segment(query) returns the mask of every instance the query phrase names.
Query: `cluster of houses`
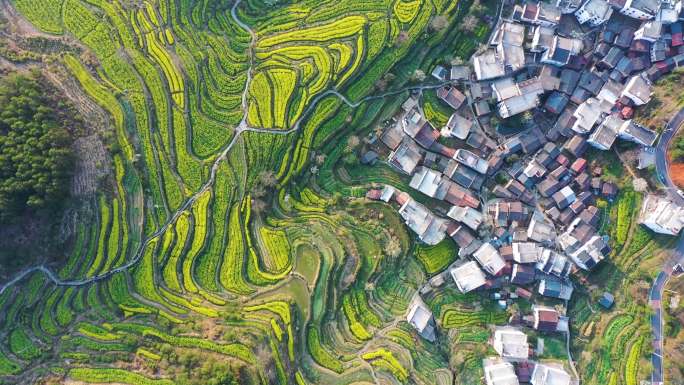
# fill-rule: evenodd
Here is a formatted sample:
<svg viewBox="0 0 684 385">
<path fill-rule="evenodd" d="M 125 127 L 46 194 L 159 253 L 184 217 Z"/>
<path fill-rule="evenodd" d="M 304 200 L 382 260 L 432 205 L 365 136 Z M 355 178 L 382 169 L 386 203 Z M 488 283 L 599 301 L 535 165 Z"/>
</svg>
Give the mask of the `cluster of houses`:
<svg viewBox="0 0 684 385">
<path fill-rule="evenodd" d="M 502 289 L 498 303 L 505 308 L 511 299 L 540 297 L 567 303 L 575 290 L 569 276 L 578 271 L 590 271 L 610 253 L 608 237 L 599 233 L 601 214 L 596 200 L 614 200 L 619 188 L 585 157 L 588 149 L 610 150 L 618 138 L 649 148 L 655 144 L 658 133 L 633 121 L 634 109 L 651 101 L 653 82 L 684 62 L 680 0 L 560 0 L 556 3 L 532 2 L 514 6 L 510 17 L 498 21 L 487 47 L 474 56 L 470 66 L 436 67 L 431 75 L 450 84 L 437 89 L 437 96 L 454 110 L 444 127 L 435 127 L 425 118 L 417 95 L 409 97 L 380 138 L 389 165 L 411 177 L 410 188 L 420 192 L 424 202 L 440 201 L 439 206 L 420 202 L 406 192 L 388 185 L 367 191 L 367 198 L 394 204 L 407 226 L 427 245 L 436 245 L 449 236 L 459 247 L 459 259 L 433 278 L 415 295 L 406 320 L 429 341 L 435 340 L 437 324 L 421 296 L 451 280 L 462 293 L 484 288 Z M 504 385 L 529 382 L 535 385 L 568 385 L 572 377 L 559 365 L 530 362 L 527 336 L 521 329 L 508 326 L 495 330 L 491 342 L 500 356 L 484 360 L 485 378 L 488 385 Z M 684 226 L 684 209 L 660 197 L 650 194 L 643 203 L 640 222 L 658 233 L 676 235 Z M 543 333 L 568 332 L 568 321 L 563 310 L 534 305 L 532 315 L 525 316 L 523 324 Z M 525 128 L 510 136 L 502 132 L 511 120 Z M 609 308 L 614 298 L 606 292 L 599 303 Z"/>
</svg>

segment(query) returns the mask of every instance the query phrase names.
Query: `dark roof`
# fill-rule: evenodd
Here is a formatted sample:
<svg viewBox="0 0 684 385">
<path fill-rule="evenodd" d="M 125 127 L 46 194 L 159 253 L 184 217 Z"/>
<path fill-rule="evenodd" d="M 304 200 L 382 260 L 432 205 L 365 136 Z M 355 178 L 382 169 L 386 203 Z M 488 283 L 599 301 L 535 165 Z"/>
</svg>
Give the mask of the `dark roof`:
<svg viewBox="0 0 684 385">
<path fill-rule="evenodd" d="M 601 59 L 607 54 L 610 49 L 610 45 L 605 42 L 601 42 L 595 46 L 593 53 L 594 56 L 600 59 Z"/>
<path fill-rule="evenodd" d="M 576 201 L 581 201 L 585 206 L 589 206 L 589 205 L 594 203 L 594 198 L 592 194 L 590 192 L 586 191 L 582 191 L 582 192 L 578 194 L 576 198 L 578 200 Z"/>
<path fill-rule="evenodd" d="M 584 210 L 585 206 L 583 202 L 579 200 L 575 200 L 569 207 L 569 208 L 575 215 L 580 213 L 580 212 Z"/>
<path fill-rule="evenodd" d="M 561 214 L 560 210 L 556 207 L 554 206 L 549 209 L 544 212 L 554 221 L 558 220 Z"/>
<path fill-rule="evenodd" d="M 561 212 L 558 219 L 564 226 L 568 226 L 574 219 L 576 215 L 576 214 L 569 206 L 562 211 Z"/>
<path fill-rule="evenodd" d="M 580 213 L 579 217 L 586 223 L 595 228 L 598 224 L 600 219 L 599 211 L 596 206 L 589 206 Z"/>
<path fill-rule="evenodd" d="M 579 86 L 590 92 L 594 95 L 596 95 L 599 93 L 605 82 L 604 80 L 595 73 L 591 71 L 586 71 L 581 74 L 579 82 Z"/>
<path fill-rule="evenodd" d="M 461 249 L 467 248 L 475 239 L 475 237 L 471 231 L 463 225 L 458 224 L 451 222 L 447 228 L 447 232 L 449 235 Z"/>
<path fill-rule="evenodd" d="M 537 330 L 547 332 L 551 332 L 556 331 L 559 321 L 560 317 L 557 311 L 553 310 L 541 309 L 537 311 L 538 321 Z"/>
<path fill-rule="evenodd" d="M 377 153 L 373 151 L 368 151 L 362 155 L 361 160 L 360 160 L 362 164 L 371 164 L 375 163 L 378 158 L 379 157 Z"/>
<path fill-rule="evenodd" d="M 540 164 L 546 168 L 554 162 L 554 160 L 549 153 L 543 150 L 541 150 L 535 155 L 534 159 Z"/>
<path fill-rule="evenodd" d="M 631 58 L 631 67 L 632 72 L 635 72 L 642 71 L 647 68 L 651 65 L 649 56 L 645 55 L 642 55 Z"/>
<path fill-rule="evenodd" d="M 579 72 L 569 69 L 565 68 L 561 71 L 560 78 L 560 82 L 559 91 L 569 95 L 573 92 L 579 81 L 580 77 Z"/>
<path fill-rule="evenodd" d="M 614 31 L 610 29 L 606 29 L 601 33 L 601 37 L 602 41 L 608 44 L 612 44 L 616 38 L 617 32 Z"/>
<path fill-rule="evenodd" d="M 610 199 L 614 199 L 616 196 L 618 192 L 618 188 L 616 184 L 609 182 L 607 182 L 603 184 L 602 191 L 602 195 L 607 198 Z"/>
<path fill-rule="evenodd" d="M 596 230 L 591 226 L 584 222 L 580 222 L 575 228 L 571 234 L 581 243 L 585 243 L 591 239 L 596 233 Z"/>
<path fill-rule="evenodd" d="M 576 135 L 571 138 L 564 144 L 563 149 L 567 151 L 574 156 L 577 157 L 581 156 L 585 152 L 587 148 L 587 142 L 585 138 L 579 135 Z"/>
<path fill-rule="evenodd" d="M 604 292 L 604 293 L 600 299 L 599 302 L 600 305 L 607 309 L 611 307 L 613 307 L 612 306 L 614 302 L 614 296 L 608 292 Z"/>
<path fill-rule="evenodd" d="M 440 132 L 433 128 L 431 124 L 426 121 L 416 134 L 414 139 L 418 144 L 427 149 L 429 149 L 436 141 L 440 136 Z"/>
<path fill-rule="evenodd" d="M 552 142 L 548 142 L 543 146 L 543 150 L 547 152 L 551 158 L 555 159 L 556 158 L 560 155 L 560 150 L 556 144 Z"/>
<path fill-rule="evenodd" d="M 645 40 L 633 40 L 630 46 L 630 51 L 637 52 L 646 53 L 650 51 L 650 42 L 649 42 Z"/>
<path fill-rule="evenodd" d="M 570 137 L 574 135 L 574 133 L 571 128 L 576 121 L 576 117 L 573 116 L 575 108 L 571 105 L 566 107 L 562 114 L 559 116 L 554 125 L 549 132 L 553 132 L 566 137 Z M 552 137 L 556 135 L 547 135 L 547 136 Z M 556 136 L 555 140 L 559 139 Z"/>
<path fill-rule="evenodd" d="M 616 47 L 612 47 L 606 55 L 600 62 L 603 67 L 614 68 L 624 55 L 624 52 L 620 48 Z"/>
<path fill-rule="evenodd" d="M 534 265 L 514 264 L 512 269 L 511 278 L 511 283 L 518 285 L 526 285 L 532 283 L 535 279 L 535 270 Z"/>
<path fill-rule="evenodd" d="M 545 136 L 540 132 L 538 128 L 535 128 L 519 136 L 522 147 L 524 153 L 532 153 L 541 148 L 546 141 Z"/>
<path fill-rule="evenodd" d="M 625 56 L 616 64 L 615 71 L 619 72 L 623 77 L 627 76 L 631 74 L 633 70 L 633 64 L 634 62 L 633 58 L 632 58 Z"/>
<path fill-rule="evenodd" d="M 633 39 L 635 30 L 631 28 L 622 28 L 619 33 L 614 43 L 615 46 L 623 48 L 629 48 Z"/>
<path fill-rule="evenodd" d="M 502 258 L 507 261 L 511 261 L 513 258 L 513 250 L 512 245 L 504 245 L 499 248 L 499 253 Z"/>
<path fill-rule="evenodd" d="M 554 91 L 547 99 L 543 107 L 548 111 L 555 114 L 560 114 L 567 104 L 569 99 L 567 95 L 557 91 Z"/>
<path fill-rule="evenodd" d="M 591 179 L 588 173 L 584 172 L 581 172 L 575 179 L 575 183 L 580 191 L 586 190 L 590 185 L 590 179 Z"/>
<path fill-rule="evenodd" d="M 592 96 L 591 92 L 585 89 L 586 88 L 577 87 L 573 92 L 571 95 L 570 99 L 573 103 L 577 104 L 581 104 Z"/>
</svg>

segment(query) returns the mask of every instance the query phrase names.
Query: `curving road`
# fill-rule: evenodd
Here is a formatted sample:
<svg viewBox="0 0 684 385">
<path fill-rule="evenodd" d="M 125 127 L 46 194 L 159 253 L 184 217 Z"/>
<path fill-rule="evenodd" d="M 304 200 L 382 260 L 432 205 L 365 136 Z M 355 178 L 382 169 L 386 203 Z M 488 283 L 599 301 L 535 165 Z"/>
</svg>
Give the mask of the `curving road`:
<svg viewBox="0 0 684 385">
<path fill-rule="evenodd" d="M 654 281 L 649 296 L 649 303 L 653 311 L 651 318 L 651 326 L 653 337 L 653 346 L 654 350 L 652 356 L 653 371 L 651 379 L 652 384 L 657 385 L 664 384 L 663 355 L 663 314 L 662 297 L 664 289 L 673 272 L 674 267 L 678 264 L 684 264 L 684 234 L 682 234 L 671 258 L 666 262 Z M 656 146 L 656 171 L 658 179 L 663 183 L 668 198 L 680 205 L 684 206 L 684 198 L 677 193 L 678 189 L 671 179 L 669 172 L 667 156 L 667 150 L 672 139 L 684 124 L 684 107 L 669 120 Z"/>
<path fill-rule="evenodd" d="M 665 187 L 668 197 L 676 203 L 684 206 L 684 198 L 677 194 L 678 187 L 672 182 L 669 173 L 669 166 L 667 158 L 667 150 L 672 140 L 676 134 L 681 128 L 684 123 L 684 107 L 674 115 L 666 125 L 665 129 L 661 135 L 655 148 L 656 154 L 656 171 L 658 179 Z"/>
</svg>

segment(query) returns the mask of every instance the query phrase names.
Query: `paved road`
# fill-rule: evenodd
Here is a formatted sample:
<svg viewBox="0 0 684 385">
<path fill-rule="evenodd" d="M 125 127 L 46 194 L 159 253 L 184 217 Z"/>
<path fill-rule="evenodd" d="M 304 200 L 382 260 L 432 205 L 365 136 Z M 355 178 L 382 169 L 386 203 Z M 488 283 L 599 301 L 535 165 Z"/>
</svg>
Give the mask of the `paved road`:
<svg viewBox="0 0 684 385">
<path fill-rule="evenodd" d="M 658 178 L 666 188 L 668 196 L 675 202 L 681 205 L 684 205 L 684 198 L 676 194 L 677 188 L 672 181 L 669 174 L 669 169 L 667 159 L 667 149 L 672 139 L 681 128 L 684 122 L 684 109 L 681 109 L 678 113 L 673 116 L 665 127 L 665 131 L 662 133 L 656 146 L 656 170 Z"/>
<path fill-rule="evenodd" d="M 682 234 L 672 256 L 664 265 L 653 284 L 649 297 L 649 302 L 653 312 L 651 323 L 654 350 L 652 356 L 653 371 L 651 380 L 654 385 L 664 384 L 663 359 L 663 315 L 662 296 L 666 284 L 672 275 L 673 267 L 678 264 L 684 264 L 684 234 Z M 671 180 L 667 160 L 667 149 L 672 139 L 684 124 L 684 108 L 670 119 L 656 146 L 656 170 L 658 178 L 666 188 L 666 193 L 671 200 L 684 206 L 684 197 L 677 195 L 677 188 Z"/>
</svg>

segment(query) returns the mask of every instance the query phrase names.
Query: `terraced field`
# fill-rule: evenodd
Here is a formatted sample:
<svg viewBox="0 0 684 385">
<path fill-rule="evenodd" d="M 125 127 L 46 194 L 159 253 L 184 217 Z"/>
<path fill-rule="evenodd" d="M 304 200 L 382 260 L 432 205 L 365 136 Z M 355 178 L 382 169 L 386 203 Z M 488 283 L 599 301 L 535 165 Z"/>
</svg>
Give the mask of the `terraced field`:
<svg viewBox="0 0 684 385">
<path fill-rule="evenodd" d="M 295 2 L 188 0 L 13 0 L 10 4 L 38 30 L 74 44 L 79 50 L 50 57 L 49 64 L 76 85 L 110 117 L 115 145 L 109 155 L 112 172 L 92 206 L 91 215 L 73 231 L 63 265 L 32 267 L 0 287 L 0 384 L 35 383 L 41 378 L 54 383 L 193 384 L 341 384 L 377 382 L 446 383 L 451 380 L 448 345 L 428 345 L 401 319 L 417 286 L 452 258 L 453 244 L 413 254 L 414 242 L 394 210 L 359 198 L 371 183 L 389 181 L 405 185 L 407 181 L 383 168 L 361 170 L 345 166 L 343 147 L 350 135 L 363 136 L 390 117 L 412 86 L 409 80 L 415 69 L 427 70 L 455 56 L 469 58 L 480 37 L 459 30 L 459 21 L 470 11 L 470 2 L 383 0 L 306 0 Z M 472 320 L 461 326 L 452 306 L 435 316 L 450 327 L 463 329 L 458 344 L 481 342 L 484 319 L 496 323 L 502 315 L 490 310 L 472 313 Z M 443 14 L 450 24 L 439 32 L 429 29 L 430 19 Z M 472 366 L 480 356 L 473 353 L 461 363 Z M 399 244 L 400 253 L 387 253 L 389 243 Z M 426 260 L 433 253 L 439 260 Z"/>
<path fill-rule="evenodd" d="M 653 278 L 650 272 L 656 271 L 669 254 L 663 250 L 671 246 L 673 240 L 647 231 L 636 222 L 641 203 L 641 196 L 626 186 L 613 204 L 598 202 L 605 209 L 604 225 L 612 231 L 611 244 L 611 263 L 600 266 L 586 278 L 587 286 L 582 289 L 583 294 L 572 299 L 569 312 L 573 321 L 571 325 L 574 337 L 572 352 L 578 364 L 578 370 L 589 383 L 625 384 L 630 385 L 639 383 L 639 379 L 648 378 L 652 370 L 650 362 L 652 347 L 650 343 L 650 309 L 647 303 L 649 283 Z M 615 296 L 615 304 L 609 309 L 603 309 L 597 301 L 606 290 Z"/>
</svg>

